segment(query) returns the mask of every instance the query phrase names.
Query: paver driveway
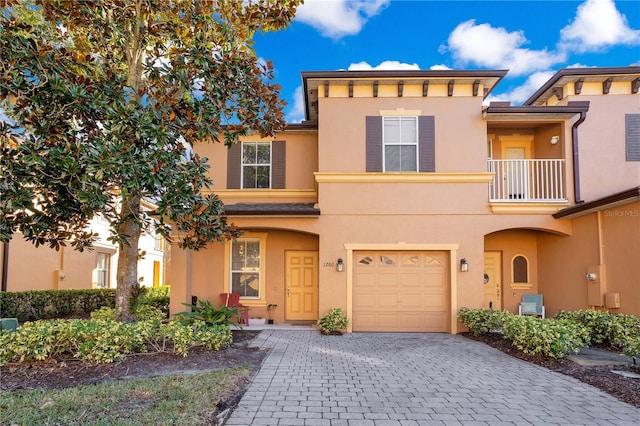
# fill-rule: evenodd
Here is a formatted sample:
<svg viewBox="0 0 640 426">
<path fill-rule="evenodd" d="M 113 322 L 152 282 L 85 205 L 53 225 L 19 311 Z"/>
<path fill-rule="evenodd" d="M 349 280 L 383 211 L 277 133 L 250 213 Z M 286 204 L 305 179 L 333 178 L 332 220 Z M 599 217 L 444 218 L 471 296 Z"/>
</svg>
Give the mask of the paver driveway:
<svg viewBox="0 0 640 426">
<path fill-rule="evenodd" d="M 240 403 L 225 424 L 230 425 L 378 425 L 487 424 L 640 425 L 640 410 L 575 379 L 511 357 L 484 344 L 459 336 L 442 334 L 356 333 L 339 336 L 322 336 L 316 331 L 263 330 L 251 344 L 272 349 Z"/>
</svg>

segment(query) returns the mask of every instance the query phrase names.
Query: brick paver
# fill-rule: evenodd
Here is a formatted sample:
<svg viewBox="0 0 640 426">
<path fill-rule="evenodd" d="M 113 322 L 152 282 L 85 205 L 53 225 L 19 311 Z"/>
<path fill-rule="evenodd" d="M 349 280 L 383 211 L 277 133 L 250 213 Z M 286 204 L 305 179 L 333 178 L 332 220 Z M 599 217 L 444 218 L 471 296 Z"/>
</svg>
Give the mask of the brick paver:
<svg viewBox="0 0 640 426">
<path fill-rule="evenodd" d="M 266 330 L 253 340 L 252 345 L 270 349 L 270 353 L 235 410 L 226 421 L 226 425 L 278 425 L 329 426 L 440 425 L 635 425 L 640 424 L 640 410 L 575 379 L 511 357 L 486 345 L 460 336 L 441 334 L 385 333 L 354 333 L 341 336 L 324 336 L 313 330 Z"/>
</svg>

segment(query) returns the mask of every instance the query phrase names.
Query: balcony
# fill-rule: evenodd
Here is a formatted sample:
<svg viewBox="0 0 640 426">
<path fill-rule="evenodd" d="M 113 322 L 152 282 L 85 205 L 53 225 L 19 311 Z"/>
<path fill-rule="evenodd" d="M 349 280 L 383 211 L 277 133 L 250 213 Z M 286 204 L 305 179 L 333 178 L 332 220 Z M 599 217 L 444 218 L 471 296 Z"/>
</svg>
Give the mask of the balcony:
<svg viewBox="0 0 640 426">
<path fill-rule="evenodd" d="M 566 202 L 564 176 L 565 178 L 565 159 L 510 159 L 508 160 L 488 160 L 488 170 L 494 174 L 493 180 L 489 185 L 489 202 L 510 203 L 521 203 L 525 202 L 538 203 Z"/>
</svg>

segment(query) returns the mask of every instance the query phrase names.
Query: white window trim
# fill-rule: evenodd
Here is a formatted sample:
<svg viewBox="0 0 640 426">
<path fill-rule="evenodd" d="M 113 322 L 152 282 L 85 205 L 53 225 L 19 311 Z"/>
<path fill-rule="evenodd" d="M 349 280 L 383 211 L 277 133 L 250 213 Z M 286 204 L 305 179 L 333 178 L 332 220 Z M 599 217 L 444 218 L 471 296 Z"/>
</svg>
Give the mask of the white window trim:
<svg viewBox="0 0 640 426">
<path fill-rule="evenodd" d="M 259 240 L 260 244 L 260 257 L 259 280 L 259 297 L 241 297 L 242 304 L 249 306 L 262 306 L 266 304 L 266 278 L 265 274 L 266 268 L 266 251 L 267 247 L 266 243 L 268 234 L 264 233 L 246 232 L 236 241 L 249 240 Z M 232 270 L 231 265 L 232 241 L 225 241 L 225 257 L 224 292 L 228 293 L 231 292 L 231 278 Z"/>
<path fill-rule="evenodd" d="M 404 115 L 400 116 L 382 116 L 382 162 L 383 172 L 396 173 L 407 173 L 418 172 L 419 166 L 419 160 L 420 156 L 419 149 L 419 123 L 418 116 L 409 116 Z M 415 146 L 416 151 L 415 158 L 416 170 L 412 171 L 386 171 L 386 146 Z M 400 121 L 404 118 L 410 118 L 415 120 L 415 141 L 413 144 L 398 142 L 400 143 L 387 143 L 384 136 L 385 134 L 385 121 L 392 119 Z"/>
<path fill-rule="evenodd" d="M 242 141 L 240 156 L 240 185 L 241 189 L 258 190 L 271 189 L 273 181 L 272 173 L 273 167 L 273 150 L 272 141 Z M 244 183 L 244 172 L 245 166 L 265 166 L 268 164 L 260 164 L 254 163 L 244 164 L 244 148 L 245 144 L 260 145 L 269 145 L 269 188 L 259 188 L 253 187 L 249 188 L 245 188 Z"/>
</svg>

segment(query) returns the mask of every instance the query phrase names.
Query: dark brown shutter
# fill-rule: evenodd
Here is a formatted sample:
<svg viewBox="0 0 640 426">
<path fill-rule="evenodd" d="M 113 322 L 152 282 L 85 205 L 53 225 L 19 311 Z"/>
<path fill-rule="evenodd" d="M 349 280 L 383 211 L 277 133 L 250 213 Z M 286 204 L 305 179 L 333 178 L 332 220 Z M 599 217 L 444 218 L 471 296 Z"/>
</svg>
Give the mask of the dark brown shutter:
<svg viewBox="0 0 640 426">
<path fill-rule="evenodd" d="M 242 142 L 238 142 L 228 149 L 227 156 L 227 189 L 241 189 L 241 168 L 242 146 Z"/>
<path fill-rule="evenodd" d="M 285 189 L 286 185 L 286 141 L 273 141 L 272 144 L 271 173 L 271 189 Z"/>
<path fill-rule="evenodd" d="M 626 114 L 626 161 L 640 161 L 640 114 Z"/>
<path fill-rule="evenodd" d="M 383 148 L 382 143 L 383 139 L 382 128 L 382 117 L 378 116 L 366 116 L 366 172 L 383 172 L 382 153 Z"/>
<path fill-rule="evenodd" d="M 418 135 L 419 155 L 418 172 L 435 172 L 435 121 L 434 116 L 418 116 Z"/>
</svg>

